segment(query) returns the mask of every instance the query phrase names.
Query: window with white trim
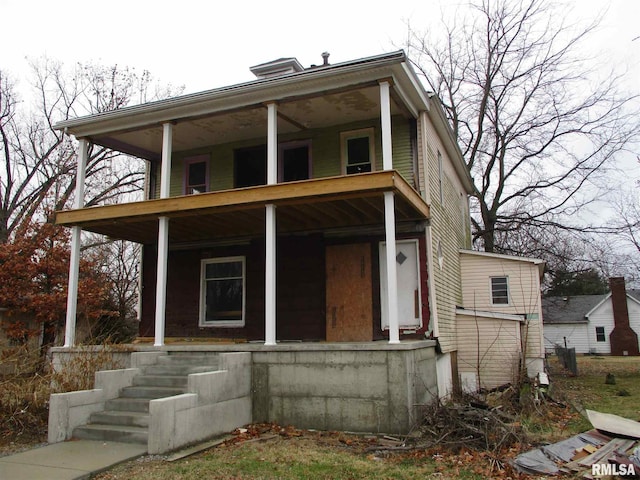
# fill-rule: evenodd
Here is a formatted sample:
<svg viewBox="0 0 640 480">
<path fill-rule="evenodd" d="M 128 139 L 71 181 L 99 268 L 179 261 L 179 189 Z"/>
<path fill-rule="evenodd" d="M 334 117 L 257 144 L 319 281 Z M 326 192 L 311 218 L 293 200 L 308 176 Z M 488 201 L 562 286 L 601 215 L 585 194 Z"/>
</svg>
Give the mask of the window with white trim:
<svg viewBox="0 0 640 480">
<path fill-rule="evenodd" d="M 596 337 L 596 341 L 599 342 L 606 342 L 605 329 L 603 326 L 597 326 L 595 327 Z"/>
<path fill-rule="evenodd" d="M 184 186 L 184 194 L 195 194 L 207 192 L 209 188 L 208 162 L 209 158 L 206 154 L 201 156 L 188 158 L 184 160 L 184 164 L 185 172 L 184 176 L 185 180 Z"/>
<path fill-rule="evenodd" d="M 244 326 L 245 318 L 245 257 L 228 257 L 205 259 L 201 260 L 201 288 L 200 311 L 200 326 L 231 327 Z"/>
<path fill-rule="evenodd" d="M 356 130 L 341 133 L 341 157 L 343 174 L 347 175 L 375 171 L 374 128 L 367 128 L 365 129 Z"/>
<path fill-rule="evenodd" d="M 509 298 L 508 277 L 504 276 L 498 277 L 491 277 L 491 289 L 492 305 L 509 305 Z"/>
</svg>

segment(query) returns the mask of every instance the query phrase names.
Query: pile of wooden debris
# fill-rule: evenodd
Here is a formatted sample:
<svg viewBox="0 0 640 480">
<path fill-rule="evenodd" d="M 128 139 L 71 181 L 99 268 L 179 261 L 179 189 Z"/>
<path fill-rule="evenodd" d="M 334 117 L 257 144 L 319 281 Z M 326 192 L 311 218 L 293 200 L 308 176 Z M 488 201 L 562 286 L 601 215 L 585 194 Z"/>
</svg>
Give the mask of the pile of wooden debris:
<svg viewBox="0 0 640 480">
<path fill-rule="evenodd" d="M 487 403 L 478 399 L 474 399 L 461 403 L 457 403 L 444 405 L 439 403 L 432 404 L 423 415 L 423 421 L 419 428 L 419 436 L 422 442 L 422 447 L 443 446 L 453 449 L 466 448 L 496 452 L 515 443 L 523 442 L 525 436 L 517 416 L 508 412 L 501 406 L 492 407 Z"/>
<path fill-rule="evenodd" d="M 557 475 L 565 473 L 591 478 L 607 475 L 640 476 L 640 423 L 614 415 L 587 410 L 588 417 L 595 429 L 554 444 L 543 446 L 517 456 L 512 465 L 521 472 L 533 474 Z"/>
</svg>

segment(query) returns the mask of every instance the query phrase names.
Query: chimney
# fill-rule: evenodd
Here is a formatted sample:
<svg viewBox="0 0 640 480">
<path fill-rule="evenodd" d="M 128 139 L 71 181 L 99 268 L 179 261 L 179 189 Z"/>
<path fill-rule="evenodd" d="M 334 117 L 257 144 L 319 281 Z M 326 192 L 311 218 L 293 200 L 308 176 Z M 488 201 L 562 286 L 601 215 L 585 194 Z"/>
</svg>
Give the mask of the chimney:
<svg viewBox="0 0 640 480">
<path fill-rule="evenodd" d="M 329 65 L 329 61 L 328 61 L 330 54 L 331 53 L 324 51 L 321 55 L 323 59 L 323 66 L 325 66 Z"/>
<path fill-rule="evenodd" d="M 638 356 L 640 353 L 638 343 L 638 337 L 636 333 L 630 326 L 624 277 L 613 277 L 609 279 L 614 321 L 614 328 L 609 337 L 611 350 L 611 354 L 616 356 L 631 355 Z"/>
</svg>

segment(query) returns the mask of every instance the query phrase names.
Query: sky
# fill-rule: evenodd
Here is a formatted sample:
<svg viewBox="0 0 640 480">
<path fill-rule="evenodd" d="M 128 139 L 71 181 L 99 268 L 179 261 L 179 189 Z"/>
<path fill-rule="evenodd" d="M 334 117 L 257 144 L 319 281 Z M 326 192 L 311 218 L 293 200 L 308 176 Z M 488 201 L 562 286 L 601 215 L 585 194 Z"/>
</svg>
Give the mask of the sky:
<svg viewBox="0 0 640 480">
<path fill-rule="evenodd" d="M 25 77 L 28 71 L 27 58 L 35 59 L 44 55 L 67 63 L 86 62 L 132 67 L 139 72 L 147 69 L 160 82 L 185 86 L 185 94 L 252 80 L 248 67 L 282 57 L 295 57 L 305 66 L 322 63 L 321 53 L 327 50 L 331 55 L 329 62 L 335 63 L 397 50 L 407 36 L 407 21 L 421 30 L 436 30 L 442 11 L 466 4 L 464 0 L 371 0 L 367 1 L 353 0 L 309 2 L 276 0 L 265 1 L 159 0 L 0 0 L 3 44 L 0 48 L 0 68 L 18 80 Z M 613 64 L 629 66 L 629 84 L 637 84 L 640 77 L 640 40 L 631 41 L 640 35 L 640 0 L 560 0 L 563 10 L 571 20 L 591 19 L 607 8 L 604 20 L 592 43 L 589 54 L 602 50 L 605 58 Z"/>
</svg>

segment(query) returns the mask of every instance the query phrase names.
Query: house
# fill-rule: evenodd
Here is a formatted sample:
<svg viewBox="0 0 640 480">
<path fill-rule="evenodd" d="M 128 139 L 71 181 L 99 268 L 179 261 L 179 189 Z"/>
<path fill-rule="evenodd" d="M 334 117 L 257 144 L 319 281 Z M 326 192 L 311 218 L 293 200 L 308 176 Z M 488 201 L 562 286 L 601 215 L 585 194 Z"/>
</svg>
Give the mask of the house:
<svg viewBox="0 0 640 480">
<path fill-rule="evenodd" d="M 589 354 L 638 355 L 638 337 L 640 333 L 640 290 L 626 290 L 624 277 L 614 277 L 609 280 L 611 293 L 600 295 L 581 295 L 570 297 L 543 297 L 544 325 L 544 339 L 546 351 L 552 351 L 557 346 L 576 349 L 577 353 Z"/>
<path fill-rule="evenodd" d="M 437 98 L 425 90 L 403 51 L 334 64 L 328 62 L 305 69 L 295 58 L 283 58 L 251 68 L 257 78 L 250 82 L 62 122 L 56 126 L 79 139 L 77 200 L 73 210 L 57 212 L 56 223 L 72 228 L 73 241 L 64 347 L 52 350 L 58 361 L 74 352 L 75 312 L 80 235 L 83 230 L 143 244 L 140 336 L 154 342 L 132 345 L 131 371 L 183 354 L 218 355 L 227 372 L 238 372 L 238 396 L 222 400 L 200 382 L 222 382 L 229 391 L 234 377 L 189 377 L 189 397 L 151 402 L 150 409 L 176 420 L 184 407 L 208 426 L 212 414 L 217 418 L 294 423 L 301 427 L 365 431 L 408 432 L 419 416 L 421 406 L 450 393 L 458 377 L 457 307 L 462 301 L 460 250 L 470 248 L 469 194 L 473 184 Z M 82 197 L 88 145 L 97 144 L 146 160 L 149 170 L 144 201 L 84 208 Z M 112 381 L 122 386 L 131 383 L 130 373 L 102 375 L 92 405 L 74 417 L 62 413 L 50 422 L 54 441 L 70 437 L 73 426 L 87 420 L 87 412 L 117 393 Z M 212 429 L 195 434 L 177 420 L 173 432 L 183 431 L 186 442 L 212 434 Z M 152 451 L 166 451 L 167 443 L 148 447 Z M 162 438 L 160 425 L 148 438 Z M 245 413 L 234 416 L 232 403 Z"/>
<path fill-rule="evenodd" d="M 461 305 L 456 309 L 458 349 L 457 362 L 463 389 L 474 391 L 480 388 L 488 389 L 515 382 L 522 371 L 531 377 L 544 370 L 544 355 L 540 280 L 544 271 L 544 262 L 538 259 L 465 250 L 460 251 L 463 299 Z"/>
</svg>

